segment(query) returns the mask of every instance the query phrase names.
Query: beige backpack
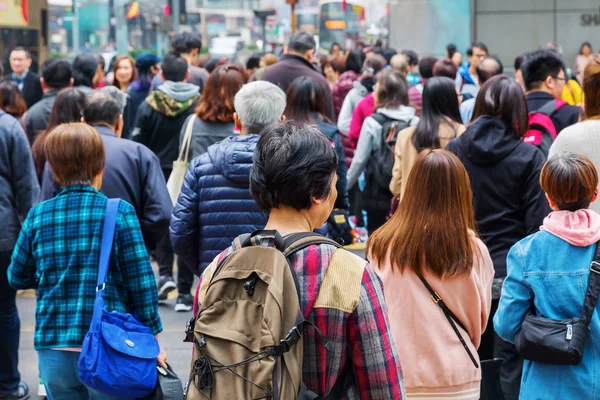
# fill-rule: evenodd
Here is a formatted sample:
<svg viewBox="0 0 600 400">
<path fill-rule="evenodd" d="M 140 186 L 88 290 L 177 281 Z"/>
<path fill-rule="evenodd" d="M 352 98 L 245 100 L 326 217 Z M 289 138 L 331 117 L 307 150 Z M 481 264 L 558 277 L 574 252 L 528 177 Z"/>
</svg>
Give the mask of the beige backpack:
<svg viewBox="0 0 600 400">
<path fill-rule="evenodd" d="M 199 291 L 200 307 L 196 315 L 188 324 L 186 341 L 195 343 L 190 376 L 186 386 L 184 398 L 188 400 L 213 399 L 217 400 L 244 399 L 263 399 L 284 400 L 301 399 L 310 400 L 319 398 L 316 394 L 307 390 L 302 383 L 303 342 L 302 332 L 305 321 L 300 306 L 296 277 L 288 261 L 290 255 L 313 244 L 328 244 L 340 248 L 339 244 L 320 235 L 309 233 L 292 234 L 284 239 L 276 231 L 258 231 L 250 235 L 243 235 L 235 239 L 232 252 L 219 264 L 209 266 L 205 274 Z M 353 383 L 354 375 L 349 356 L 346 368 L 329 395 L 321 399 L 339 399 Z M 272 247 L 258 246 L 258 236 L 272 240 Z M 325 346 L 323 334 L 319 332 Z"/>
</svg>

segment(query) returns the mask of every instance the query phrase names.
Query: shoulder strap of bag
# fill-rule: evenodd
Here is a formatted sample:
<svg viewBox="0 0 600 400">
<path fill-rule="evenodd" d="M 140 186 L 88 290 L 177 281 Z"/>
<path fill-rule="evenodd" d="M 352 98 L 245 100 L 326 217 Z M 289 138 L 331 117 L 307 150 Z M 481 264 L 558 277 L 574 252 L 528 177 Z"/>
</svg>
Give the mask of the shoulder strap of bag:
<svg viewBox="0 0 600 400">
<path fill-rule="evenodd" d="M 590 324 L 592 315 L 595 309 L 600 292 L 600 241 L 596 246 L 594 258 L 590 265 L 590 273 L 581 315 L 581 321 L 582 319 L 587 327 Z"/>
<path fill-rule="evenodd" d="M 101 297 L 104 290 L 108 271 L 113 244 L 113 242 L 120 199 L 109 199 L 107 203 L 104 223 L 102 235 L 100 258 L 96 292 Z"/>
<path fill-rule="evenodd" d="M 180 153 L 178 157 L 178 161 L 182 161 L 186 163 L 188 162 L 189 154 L 191 143 L 191 139 L 193 130 L 193 126 L 196 118 L 196 114 L 192 114 L 186 126 L 186 128 L 182 142 L 181 147 Z"/>
<path fill-rule="evenodd" d="M 379 125 L 383 126 L 390 118 L 379 112 L 376 112 L 371 115 L 371 116 Z"/>
<path fill-rule="evenodd" d="M 432 300 L 441 308 L 454 331 L 470 358 L 476 368 L 480 368 L 474 356 L 470 350 L 462 335 L 458 329 L 456 325 L 457 323 L 463 330 L 467 331 L 465 327 L 455 315 L 447 306 L 437 292 L 436 293 L 426 280 L 420 275 L 418 276 L 431 295 Z"/>
</svg>

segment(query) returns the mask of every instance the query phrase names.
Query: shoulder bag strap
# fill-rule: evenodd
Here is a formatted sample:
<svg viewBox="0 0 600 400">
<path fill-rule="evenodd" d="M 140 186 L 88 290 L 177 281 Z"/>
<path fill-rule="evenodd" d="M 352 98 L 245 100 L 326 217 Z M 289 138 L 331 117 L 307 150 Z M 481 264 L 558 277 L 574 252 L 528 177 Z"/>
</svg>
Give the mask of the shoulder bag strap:
<svg viewBox="0 0 600 400">
<path fill-rule="evenodd" d="M 589 326 L 593 312 L 596 306 L 600 291 L 600 241 L 596 246 L 594 258 L 590 265 L 590 272 L 581 315 L 581 319 L 584 320 L 585 325 Z"/>
<path fill-rule="evenodd" d="M 110 262 L 110 258 L 113 246 L 113 242 L 120 199 L 109 199 L 107 203 L 104 223 L 102 235 L 101 249 L 96 291 L 97 291 L 97 297 L 101 297 L 104 290 L 109 266 Z"/>
<path fill-rule="evenodd" d="M 423 277 L 419 275 L 420 279 L 431 295 L 432 300 L 441 308 L 454 331 L 470 358 L 476 368 L 479 368 L 479 366 L 476 359 L 470 350 L 462 335 L 458 329 L 456 325 L 457 323 L 463 330 L 467 331 L 463 324 L 460 321 L 454 314 L 447 306 L 438 294 L 433 289 Z"/>
<path fill-rule="evenodd" d="M 188 162 L 190 148 L 191 146 L 191 139 L 193 130 L 193 126 L 196 118 L 196 114 L 192 114 L 188 122 L 181 145 L 181 149 L 178 157 L 178 161 L 182 161 L 186 163 Z"/>
</svg>

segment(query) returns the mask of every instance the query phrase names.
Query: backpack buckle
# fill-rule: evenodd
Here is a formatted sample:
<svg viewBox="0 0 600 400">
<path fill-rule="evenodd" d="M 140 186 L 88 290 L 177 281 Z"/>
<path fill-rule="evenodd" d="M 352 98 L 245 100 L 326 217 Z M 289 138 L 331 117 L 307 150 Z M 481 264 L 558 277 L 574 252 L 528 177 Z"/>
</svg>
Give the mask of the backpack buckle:
<svg viewBox="0 0 600 400">
<path fill-rule="evenodd" d="M 194 341 L 194 335 L 195 317 L 192 317 L 191 319 L 187 321 L 186 326 L 185 334 L 185 338 L 183 342 L 189 343 L 193 343 Z"/>
<path fill-rule="evenodd" d="M 287 353 L 291 347 L 299 342 L 302 336 L 302 335 L 298 327 L 299 326 L 294 326 L 288 333 L 284 339 L 280 340 L 280 341 L 285 347 Z"/>
</svg>

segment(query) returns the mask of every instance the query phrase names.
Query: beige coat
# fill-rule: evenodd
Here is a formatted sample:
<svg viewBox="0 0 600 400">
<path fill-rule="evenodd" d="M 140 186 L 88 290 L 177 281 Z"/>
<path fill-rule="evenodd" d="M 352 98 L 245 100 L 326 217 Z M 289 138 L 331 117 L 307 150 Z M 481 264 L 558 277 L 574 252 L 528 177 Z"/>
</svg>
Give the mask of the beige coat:
<svg viewBox="0 0 600 400">
<path fill-rule="evenodd" d="M 412 137 L 417 126 L 411 126 L 401 131 L 398 136 L 395 148 L 395 159 L 392 178 L 389 188 L 392 193 L 402 199 L 406 186 L 408 176 L 418 155 L 416 148 L 412 145 Z M 440 147 L 445 148 L 448 143 L 453 139 L 463 134 L 466 129 L 464 125 L 453 122 L 441 122 L 439 130 Z"/>
</svg>

